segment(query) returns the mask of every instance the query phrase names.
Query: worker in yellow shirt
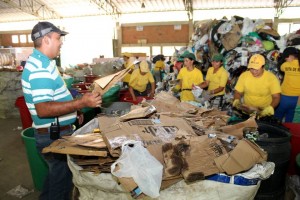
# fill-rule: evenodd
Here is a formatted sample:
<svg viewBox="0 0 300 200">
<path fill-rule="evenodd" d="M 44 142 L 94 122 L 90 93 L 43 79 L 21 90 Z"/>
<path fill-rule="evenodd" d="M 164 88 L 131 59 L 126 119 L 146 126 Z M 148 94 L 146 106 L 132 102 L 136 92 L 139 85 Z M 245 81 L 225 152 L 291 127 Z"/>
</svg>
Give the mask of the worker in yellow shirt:
<svg viewBox="0 0 300 200">
<path fill-rule="evenodd" d="M 246 110 L 250 115 L 250 112 L 257 112 L 259 117 L 271 116 L 274 115 L 274 108 L 279 104 L 280 100 L 280 96 L 281 90 L 279 81 L 276 76 L 272 73 L 268 71 L 264 70 L 265 59 L 262 55 L 258 54 L 254 54 L 249 61 L 248 67 L 249 71 L 242 73 L 239 78 L 235 87 L 233 106 L 239 109 Z M 240 101 L 243 97 L 243 102 Z"/>
<path fill-rule="evenodd" d="M 223 57 L 222 54 L 215 54 L 212 58 L 212 67 L 209 68 L 207 72 L 206 79 L 202 84 L 202 88 L 206 88 L 208 85 L 208 91 L 207 91 L 212 97 L 210 101 L 210 102 L 213 108 L 214 107 L 221 108 L 223 104 L 223 97 L 225 93 L 225 87 L 227 83 L 228 79 L 228 73 L 224 68 L 222 65 L 223 61 Z"/>
<path fill-rule="evenodd" d="M 129 85 L 129 90 L 132 97 L 133 101 L 137 101 L 136 97 L 139 96 L 148 96 L 147 86 L 149 82 L 151 85 L 151 91 L 149 95 L 150 99 L 154 97 L 155 89 L 155 82 L 153 76 L 150 71 L 149 68 L 147 61 L 141 61 L 139 65 L 139 68 L 134 70 L 130 78 Z"/>
<path fill-rule="evenodd" d="M 123 67 L 126 69 L 129 68 L 131 69 L 126 75 L 123 79 L 123 87 L 128 86 L 128 84 L 130 80 L 131 75 L 135 67 L 134 63 L 132 62 L 134 62 L 134 58 L 133 58 L 131 53 L 125 52 L 126 53 L 122 53 L 122 54 L 124 61 Z"/>
<path fill-rule="evenodd" d="M 177 92 L 181 90 L 180 99 L 182 101 L 195 101 L 195 98 L 192 92 L 192 87 L 198 85 L 202 88 L 203 88 L 200 84 L 204 82 L 203 77 L 203 75 L 201 71 L 195 67 L 194 63 L 197 62 L 194 54 L 192 53 L 187 53 L 184 57 L 184 67 L 180 71 L 177 77 L 178 81 L 179 79 L 179 84 L 175 86 L 172 90 L 174 91 L 172 92 Z"/>
<path fill-rule="evenodd" d="M 153 71 L 155 80 L 157 82 L 162 82 L 162 72 L 165 68 L 165 62 L 164 64 L 165 58 L 166 57 L 161 57 L 160 60 L 156 61 L 154 67 Z"/>
<path fill-rule="evenodd" d="M 293 122 L 295 111 L 297 105 L 298 99 L 300 96 L 300 63 L 299 65 L 300 57 L 300 52 L 297 48 L 293 47 L 287 47 L 283 52 L 282 56 L 285 62 L 280 66 L 280 70 L 285 73 L 284 78 L 281 87 L 282 91 L 280 104 L 277 108 L 275 113 L 275 117 L 279 119 L 280 121 L 289 122 Z"/>
</svg>

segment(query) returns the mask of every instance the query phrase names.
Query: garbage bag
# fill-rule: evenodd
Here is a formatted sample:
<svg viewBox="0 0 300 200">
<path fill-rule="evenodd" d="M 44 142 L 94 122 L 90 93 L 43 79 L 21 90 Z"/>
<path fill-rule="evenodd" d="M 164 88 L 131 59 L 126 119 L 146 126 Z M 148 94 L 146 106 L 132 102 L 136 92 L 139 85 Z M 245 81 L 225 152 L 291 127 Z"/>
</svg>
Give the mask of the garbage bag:
<svg viewBox="0 0 300 200">
<path fill-rule="evenodd" d="M 132 177 L 143 193 L 153 198 L 158 197 L 162 179 L 163 167 L 161 163 L 154 157 L 152 156 L 146 148 L 142 146 L 142 141 L 127 140 L 122 145 L 122 154 L 116 162 L 112 164 L 111 169 L 111 173 L 116 176 L 121 178 L 122 177 Z M 117 163 L 119 168 L 120 169 L 115 170 Z"/>
</svg>

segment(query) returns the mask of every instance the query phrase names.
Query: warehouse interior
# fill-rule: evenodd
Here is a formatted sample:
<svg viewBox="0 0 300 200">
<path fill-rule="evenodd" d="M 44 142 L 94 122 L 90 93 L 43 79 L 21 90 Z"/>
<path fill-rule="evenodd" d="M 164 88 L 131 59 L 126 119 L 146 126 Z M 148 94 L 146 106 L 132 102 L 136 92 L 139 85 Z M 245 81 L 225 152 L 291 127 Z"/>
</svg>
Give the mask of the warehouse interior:
<svg viewBox="0 0 300 200">
<path fill-rule="evenodd" d="M 300 6 L 300 0 L 255 0 L 251 1 L 237 0 L 21 0 L 0 0 L 0 126 L 2 127 L 0 145 L 0 199 L 10 200 L 21 199 L 18 197 L 7 193 L 15 188 L 14 194 L 18 193 L 17 185 L 29 190 L 21 198 L 25 200 L 36 200 L 40 194 L 33 180 L 24 142 L 21 134 L 24 129 L 24 104 L 20 101 L 23 94 L 21 83 L 22 68 L 18 68 L 30 55 L 33 51 L 33 43 L 31 39 L 31 31 L 34 25 L 41 21 L 49 21 L 68 33 L 63 39 L 60 55 L 56 62 L 60 69 L 65 72 L 65 79 L 72 77 L 72 81 L 83 82 L 88 75 L 99 77 L 109 75 L 118 71 L 122 65 L 122 57 L 124 52 L 130 52 L 136 59 L 152 61 L 155 56 L 163 54 L 169 61 L 185 51 L 194 51 L 197 44 L 203 48 L 201 31 L 207 26 L 211 26 L 212 21 L 217 22 L 224 21 L 229 22 L 238 21 L 239 17 L 257 22 L 262 22 L 281 36 L 292 40 L 291 34 L 299 34 L 300 24 L 299 10 Z M 88 110 L 85 114 L 85 124 L 99 114 L 98 110 Z M 298 199 L 288 188 L 281 199 Z M 208 54 L 218 51 L 226 55 L 227 51 L 221 48 L 215 49 Z M 272 62 L 269 69 L 281 78 L 277 71 L 272 68 Z M 226 56 L 228 68 L 235 68 L 228 65 L 232 61 Z M 279 47 L 278 52 L 282 53 L 283 49 L 276 43 Z M 77 199 L 76 194 L 72 198 Z M 239 62 L 244 62 L 242 58 Z"/>
</svg>

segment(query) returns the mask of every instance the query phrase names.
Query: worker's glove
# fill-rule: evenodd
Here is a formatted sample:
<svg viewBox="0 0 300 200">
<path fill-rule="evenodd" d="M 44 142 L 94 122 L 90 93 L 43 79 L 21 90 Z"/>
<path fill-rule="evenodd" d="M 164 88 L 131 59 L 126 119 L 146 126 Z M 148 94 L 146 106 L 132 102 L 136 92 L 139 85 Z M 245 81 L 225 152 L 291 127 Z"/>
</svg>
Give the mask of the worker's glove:
<svg viewBox="0 0 300 200">
<path fill-rule="evenodd" d="M 274 108 L 272 106 L 268 106 L 266 107 L 259 113 L 259 117 L 271 116 L 274 115 Z"/>
<path fill-rule="evenodd" d="M 240 107 L 241 103 L 239 99 L 235 99 L 232 104 L 233 107 L 238 108 Z"/>
<path fill-rule="evenodd" d="M 172 92 L 176 93 L 180 92 L 180 88 L 176 86 L 172 88 Z"/>
</svg>

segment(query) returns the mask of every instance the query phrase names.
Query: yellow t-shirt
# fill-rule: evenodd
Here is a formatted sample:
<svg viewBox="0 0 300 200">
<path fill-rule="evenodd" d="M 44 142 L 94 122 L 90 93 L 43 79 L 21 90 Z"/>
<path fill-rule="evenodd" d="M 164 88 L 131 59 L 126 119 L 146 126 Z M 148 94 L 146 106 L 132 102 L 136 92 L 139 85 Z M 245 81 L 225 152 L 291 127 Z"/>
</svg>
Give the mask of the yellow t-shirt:
<svg viewBox="0 0 300 200">
<path fill-rule="evenodd" d="M 180 71 L 177 77 L 177 79 L 181 79 L 182 81 L 181 91 L 181 95 L 180 97 L 181 101 L 193 101 L 195 100 L 194 96 L 191 91 L 193 84 L 196 85 L 198 85 L 203 82 L 203 75 L 201 71 L 199 69 L 195 68 L 191 71 L 188 71 L 186 67 L 183 67 Z M 189 89 L 190 90 L 185 90 L 185 89 Z"/>
<path fill-rule="evenodd" d="M 163 70 L 165 68 L 165 64 L 164 61 L 160 60 L 158 60 L 155 64 L 154 70 L 159 71 L 159 70 Z"/>
<path fill-rule="evenodd" d="M 209 82 L 208 91 L 216 89 L 220 87 L 224 87 L 224 88 L 221 92 L 214 94 L 215 96 L 220 95 L 224 95 L 225 93 L 225 88 L 228 78 L 228 74 L 226 70 L 221 66 L 216 73 L 213 73 L 214 69 L 213 67 L 210 67 L 207 72 L 206 78 Z"/>
<path fill-rule="evenodd" d="M 276 76 L 272 73 L 264 70 L 264 72 L 262 76 L 257 78 L 252 75 L 250 71 L 247 71 L 241 74 L 235 87 L 235 91 L 236 90 L 241 93 L 244 93 L 244 103 L 249 106 L 262 107 L 262 108 L 266 107 L 270 105 L 272 101 L 272 96 L 270 95 L 276 94 L 281 92 L 280 84 L 279 81 Z"/>
<path fill-rule="evenodd" d="M 130 86 L 134 89 L 140 92 L 144 92 L 146 89 L 148 82 L 153 83 L 154 81 L 153 75 L 149 72 L 144 75 L 141 74 L 139 69 L 135 69 L 131 75 L 129 83 L 129 87 Z"/>
<path fill-rule="evenodd" d="M 299 62 L 298 60 L 294 60 L 291 62 L 285 62 L 281 65 L 280 69 L 285 73 L 282 85 L 281 84 L 282 93 L 283 95 L 292 96 L 300 96 L 300 69 Z"/>
<path fill-rule="evenodd" d="M 131 68 L 132 70 L 136 67 L 135 66 L 131 60 L 129 60 L 125 63 L 124 64 L 125 68 L 128 69 L 126 68 Z M 130 80 L 131 74 L 128 73 L 128 75 L 127 73 L 123 79 L 123 82 L 127 82 L 127 84 Z"/>
</svg>

